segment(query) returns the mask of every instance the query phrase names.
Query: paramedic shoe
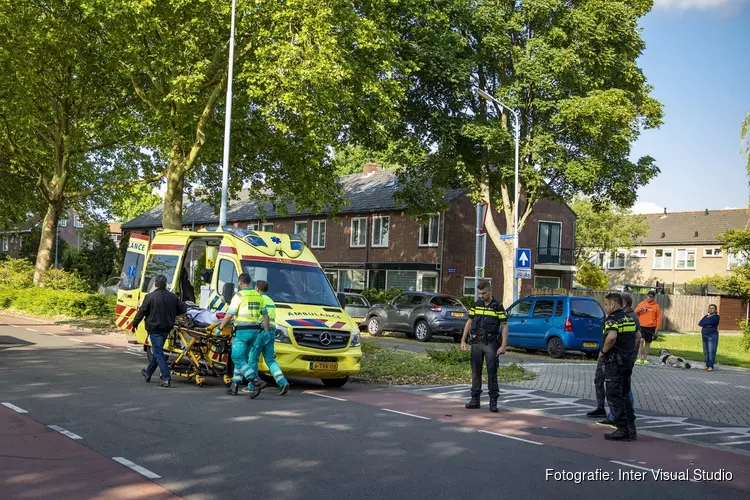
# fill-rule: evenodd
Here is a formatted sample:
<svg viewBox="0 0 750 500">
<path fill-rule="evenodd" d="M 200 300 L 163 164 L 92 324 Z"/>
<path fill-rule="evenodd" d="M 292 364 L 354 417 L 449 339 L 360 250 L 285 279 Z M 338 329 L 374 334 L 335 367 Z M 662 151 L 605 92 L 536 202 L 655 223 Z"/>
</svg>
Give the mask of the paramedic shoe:
<svg viewBox="0 0 750 500">
<path fill-rule="evenodd" d="M 239 384 L 240 383 L 236 382 L 232 381 L 228 389 L 227 390 L 227 394 L 236 396 L 238 394 Z"/>
<path fill-rule="evenodd" d="M 618 429 L 613 432 L 604 435 L 605 440 L 626 441 L 630 441 L 631 439 L 630 435 L 627 429 Z"/>
<path fill-rule="evenodd" d="M 478 398 L 473 398 L 464 406 L 468 409 L 479 409 L 480 407 L 480 402 Z"/>
<path fill-rule="evenodd" d="M 147 373 L 146 369 L 142 369 L 141 372 L 142 375 L 147 383 L 150 382 L 151 376 Z"/>
<path fill-rule="evenodd" d="M 259 396 L 262 390 L 267 386 L 266 382 L 262 381 L 261 379 L 256 377 L 250 381 L 253 385 L 253 391 L 250 396 L 250 399 L 253 399 Z"/>
<path fill-rule="evenodd" d="M 290 385 L 288 382 L 283 386 L 281 387 L 278 393 L 279 395 L 283 396 L 287 394 L 289 390 Z"/>
<path fill-rule="evenodd" d="M 159 386 L 162 387 L 168 388 L 171 387 L 171 379 L 166 379 L 161 382 Z"/>
</svg>

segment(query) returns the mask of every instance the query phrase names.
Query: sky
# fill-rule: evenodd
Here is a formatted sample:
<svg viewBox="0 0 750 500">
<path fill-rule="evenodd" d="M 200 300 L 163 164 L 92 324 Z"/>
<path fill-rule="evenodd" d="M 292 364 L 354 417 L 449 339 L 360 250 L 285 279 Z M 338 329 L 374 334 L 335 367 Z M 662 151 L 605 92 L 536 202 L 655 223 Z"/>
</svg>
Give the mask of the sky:
<svg viewBox="0 0 750 500">
<path fill-rule="evenodd" d="M 647 154 L 654 157 L 661 171 L 658 177 L 639 190 L 638 201 L 632 210 L 639 213 L 662 212 L 666 207 L 669 212 L 711 209 L 746 208 L 750 194 L 745 158 L 741 155 L 740 127 L 745 116 L 750 110 L 750 0 L 654 0 L 654 8 L 641 22 L 646 48 L 638 62 L 654 88 L 653 94 L 664 106 L 664 123 L 659 129 L 644 131 L 633 147 L 633 159 Z"/>
</svg>

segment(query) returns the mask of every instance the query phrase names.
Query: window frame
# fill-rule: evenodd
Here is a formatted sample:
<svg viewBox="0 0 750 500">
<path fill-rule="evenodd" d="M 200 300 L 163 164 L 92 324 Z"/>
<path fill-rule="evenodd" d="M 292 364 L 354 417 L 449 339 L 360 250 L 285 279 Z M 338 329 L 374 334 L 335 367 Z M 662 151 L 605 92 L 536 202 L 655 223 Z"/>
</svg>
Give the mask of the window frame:
<svg viewBox="0 0 750 500">
<path fill-rule="evenodd" d="M 530 312 L 530 318 L 550 318 L 554 317 L 556 309 L 556 300 L 547 298 L 542 298 L 536 299 L 534 301 L 533 307 Z M 550 315 L 537 315 L 537 306 L 541 303 L 551 303 Z"/>
<path fill-rule="evenodd" d="M 350 248 L 366 248 L 367 244 L 367 217 L 353 217 L 350 222 Z M 359 240 L 355 245 L 354 238 L 354 230 L 355 222 L 357 222 L 359 235 Z M 364 221 L 364 231 L 362 228 L 362 221 Z"/>
<path fill-rule="evenodd" d="M 298 236 L 302 236 L 299 232 L 297 227 L 303 223 L 305 227 L 304 242 L 306 245 L 308 241 L 309 230 L 308 232 L 309 223 L 306 219 L 305 221 L 295 221 L 294 224 L 294 234 L 297 234 Z"/>
<path fill-rule="evenodd" d="M 492 285 L 492 278 L 485 277 L 476 279 L 472 276 L 465 276 L 463 279 L 463 286 L 462 290 L 463 296 L 475 296 L 474 292 L 475 291 L 479 281 L 487 281 Z M 474 285 L 471 287 L 472 293 L 468 294 L 465 293 L 467 288 L 466 285 L 468 279 L 474 281 Z"/>
<path fill-rule="evenodd" d="M 417 291 L 429 293 L 438 293 L 439 283 L 439 272 L 435 271 L 417 271 L 417 280 L 416 285 Z M 424 290 L 424 284 L 423 282 L 425 277 L 435 279 L 435 290 Z"/>
<path fill-rule="evenodd" d="M 608 252 L 607 264 L 606 269 L 611 270 L 622 270 L 626 269 L 627 265 L 627 261 L 628 253 L 626 249 L 616 249 L 618 250 Z M 623 258 L 622 261 L 623 265 L 618 267 L 616 259 L 618 254 L 622 254 Z"/>
<path fill-rule="evenodd" d="M 628 255 L 632 258 L 647 258 L 648 256 L 648 249 L 646 248 L 634 248 L 636 249 L 631 249 L 630 255 Z"/>
<path fill-rule="evenodd" d="M 674 253 L 674 270 L 687 270 L 689 271 L 696 270 L 697 264 L 697 248 L 677 248 Z M 679 267 L 679 254 L 682 250 L 685 254 L 685 267 Z M 688 255 L 692 252 L 694 256 L 693 263 L 693 267 L 688 267 L 688 261 L 689 263 Z"/>
<path fill-rule="evenodd" d="M 80 218 L 78 214 L 74 214 L 73 217 L 73 228 L 77 229 L 81 229 L 85 226 L 84 225 L 81 221 L 80 223 Z"/>
<path fill-rule="evenodd" d="M 544 248 L 550 250 L 554 249 L 554 247 L 545 245 L 546 246 L 542 246 L 540 241 L 541 231 L 542 224 L 553 225 L 559 226 L 559 239 L 557 249 L 558 253 L 562 250 L 563 230 L 563 223 L 560 221 L 543 220 L 539 220 L 537 230 L 537 252 L 539 252 L 539 249 Z M 550 231 L 548 231 L 547 235 L 549 240 Z"/>
<path fill-rule="evenodd" d="M 312 220 L 311 241 L 310 248 L 325 248 L 326 238 L 327 220 L 323 219 Z M 322 243 L 320 240 L 321 226 L 323 229 L 322 234 L 323 232 Z M 319 241 L 316 241 L 316 225 L 318 230 L 317 239 Z"/>
<path fill-rule="evenodd" d="M 554 288 L 550 288 L 553 290 L 560 289 L 561 287 L 561 277 L 557 276 L 545 276 L 535 275 L 534 278 L 534 287 L 535 289 L 542 288 L 537 285 L 537 279 L 541 278 L 544 279 L 556 279 L 557 281 L 557 286 Z"/>
<path fill-rule="evenodd" d="M 68 219 L 67 215 L 63 217 L 60 217 L 58 220 L 58 227 L 65 228 L 67 227 L 68 223 Z"/>
<path fill-rule="evenodd" d="M 252 222 L 247 225 L 247 230 L 252 231 L 260 231 L 261 224 L 259 223 L 261 222 Z"/>
<path fill-rule="evenodd" d="M 390 226 L 390 215 L 383 215 L 381 216 L 373 216 L 372 224 L 371 247 L 374 248 L 388 248 L 389 244 Z M 384 243 L 381 238 L 380 243 L 376 244 L 375 231 L 376 225 L 376 221 L 380 222 L 381 235 L 382 237 L 382 230 L 384 222 L 386 222 L 385 226 L 387 230 L 384 237 Z"/>
<path fill-rule="evenodd" d="M 723 257 L 723 253 L 721 247 L 714 247 L 710 248 L 703 248 L 702 257 L 705 258 L 719 258 Z M 710 256 L 709 252 L 711 252 Z"/>
<path fill-rule="evenodd" d="M 437 247 L 439 246 L 440 230 L 440 214 L 432 214 L 429 219 L 427 223 L 420 224 L 418 239 L 418 246 L 424 248 Z M 435 227 L 435 240 L 433 244 L 432 240 L 432 233 L 431 229 L 432 221 L 437 217 L 437 221 Z M 423 237 L 426 228 L 427 230 L 427 243 L 423 243 Z"/>
<path fill-rule="evenodd" d="M 10 251 L 9 250 L 9 237 L 8 235 L 4 235 L 2 239 L 2 247 L 4 252 Z"/>
<path fill-rule="evenodd" d="M 261 231 L 266 232 L 274 232 L 274 223 L 272 222 L 266 222 L 264 223 L 263 223 L 261 227 L 262 227 Z M 270 229 L 267 228 L 270 226 Z"/>
<path fill-rule="evenodd" d="M 675 253 L 673 248 L 654 248 L 653 258 L 652 265 L 652 270 L 673 270 L 675 262 Z M 663 263 L 664 256 L 664 252 L 670 252 L 670 267 L 656 267 L 656 252 L 662 250 L 662 256 L 661 258 Z"/>
</svg>

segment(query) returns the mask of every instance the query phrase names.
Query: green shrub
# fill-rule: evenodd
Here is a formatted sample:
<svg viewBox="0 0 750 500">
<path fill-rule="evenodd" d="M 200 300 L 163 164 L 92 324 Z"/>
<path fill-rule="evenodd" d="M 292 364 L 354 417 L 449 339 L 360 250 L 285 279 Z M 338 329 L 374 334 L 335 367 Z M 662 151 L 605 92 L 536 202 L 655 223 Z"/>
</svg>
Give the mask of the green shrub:
<svg viewBox="0 0 750 500">
<path fill-rule="evenodd" d="M 49 269 L 43 276 L 40 284 L 44 288 L 52 290 L 63 290 L 79 292 L 89 292 L 91 289 L 87 281 L 78 276 L 77 274 L 60 269 Z"/>
<path fill-rule="evenodd" d="M 427 350 L 425 351 L 430 360 L 436 363 L 444 365 L 460 365 L 469 363 L 471 354 L 468 350 L 464 352 L 452 346 L 449 350 Z"/>
<path fill-rule="evenodd" d="M 459 299 L 463 305 L 468 309 L 469 309 L 473 308 L 475 304 L 475 300 L 473 296 L 463 296 Z"/>
<path fill-rule="evenodd" d="M 13 309 L 20 312 L 42 317 L 50 317 L 63 316 L 71 318 L 89 318 L 93 317 L 114 318 L 114 312 L 116 301 L 116 297 L 70 291 L 36 288 L 16 289 L 3 286 L 0 290 L 0 309 Z"/>
<path fill-rule="evenodd" d="M 9 287 L 18 289 L 31 287 L 33 282 L 34 266 L 31 262 L 25 259 L 10 259 L 0 262 L 0 287 Z"/>
<path fill-rule="evenodd" d="M 750 323 L 743 320 L 738 323 L 743 333 L 740 342 L 740 346 L 746 351 L 750 350 Z"/>
<path fill-rule="evenodd" d="M 606 290 L 608 287 L 608 279 L 604 271 L 590 262 L 587 261 L 580 264 L 575 276 L 577 282 L 586 288 L 597 290 Z"/>
<path fill-rule="evenodd" d="M 375 289 L 367 289 L 362 292 L 362 295 L 369 301 L 371 305 L 378 304 L 382 304 L 386 303 L 390 301 L 403 291 L 399 289 L 392 288 L 383 290 Z"/>
</svg>

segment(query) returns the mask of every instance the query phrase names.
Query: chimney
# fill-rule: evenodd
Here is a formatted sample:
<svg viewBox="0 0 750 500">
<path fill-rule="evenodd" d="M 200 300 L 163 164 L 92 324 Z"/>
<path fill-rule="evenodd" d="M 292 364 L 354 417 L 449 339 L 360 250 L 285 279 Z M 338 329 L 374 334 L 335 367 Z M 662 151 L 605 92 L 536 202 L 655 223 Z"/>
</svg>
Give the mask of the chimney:
<svg viewBox="0 0 750 500">
<path fill-rule="evenodd" d="M 707 216 L 709 215 L 709 211 L 706 207 L 705 211 L 705 215 Z"/>
<path fill-rule="evenodd" d="M 666 217 L 667 213 L 667 209 L 665 206 L 664 210 L 664 214 Z"/>
<path fill-rule="evenodd" d="M 366 176 L 367 175 L 371 174 L 377 171 L 383 170 L 381 165 L 377 163 L 372 162 L 368 162 L 363 165 L 363 172 Z"/>
<path fill-rule="evenodd" d="M 695 231 L 695 237 L 697 238 L 699 236 L 699 232 L 697 231 Z"/>
</svg>

